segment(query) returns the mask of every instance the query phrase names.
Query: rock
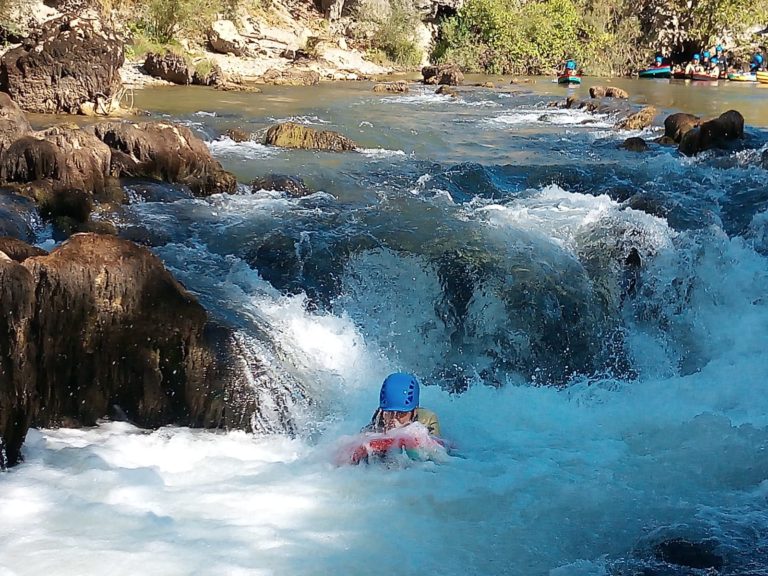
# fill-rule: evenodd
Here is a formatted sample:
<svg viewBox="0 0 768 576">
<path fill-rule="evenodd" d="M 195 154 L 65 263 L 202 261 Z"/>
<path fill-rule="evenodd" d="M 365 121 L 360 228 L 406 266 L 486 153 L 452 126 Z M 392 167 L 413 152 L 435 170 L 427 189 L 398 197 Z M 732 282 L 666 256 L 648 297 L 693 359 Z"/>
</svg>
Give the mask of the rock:
<svg viewBox="0 0 768 576">
<path fill-rule="evenodd" d="M 338 133 L 330 131 L 318 131 L 312 128 L 289 122 L 271 126 L 267 132 L 264 144 L 289 148 L 316 149 L 334 151 L 349 151 L 354 150 L 358 147 L 353 141 Z"/>
<path fill-rule="evenodd" d="M 39 256 L 49 254 L 45 250 L 32 246 L 23 241 L 16 238 L 8 237 L 0 237 L 0 251 L 7 255 L 12 260 L 18 262 L 22 262 L 28 258 L 35 256 Z"/>
<path fill-rule="evenodd" d="M 703 542 L 692 542 L 682 539 L 669 539 L 654 546 L 654 555 L 657 559 L 669 564 L 702 570 L 713 569 L 718 572 L 724 567 L 724 557 L 715 552 L 716 543 L 707 541 Z"/>
<path fill-rule="evenodd" d="M 320 80 L 320 74 L 313 70 L 292 69 L 285 70 L 271 69 L 264 73 L 261 79 L 264 84 L 298 86 L 306 86 L 317 85 Z"/>
<path fill-rule="evenodd" d="M 251 135 L 243 130 L 239 128 L 231 128 L 226 131 L 225 135 L 235 142 L 239 143 L 246 142 L 251 140 Z"/>
<path fill-rule="evenodd" d="M 512 78 L 510 82 L 510 84 L 532 84 L 536 83 L 536 80 L 531 78 Z"/>
<path fill-rule="evenodd" d="M 186 127 L 168 123 L 142 122 L 138 123 L 118 122 L 108 122 L 95 125 L 91 129 L 95 135 L 112 149 L 110 170 L 112 175 L 120 177 L 147 178 L 168 182 L 178 182 L 188 186 L 196 196 L 206 196 L 217 193 L 233 193 L 237 184 L 234 175 L 224 170 L 219 162 L 212 157 L 206 145 Z"/>
<path fill-rule="evenodd" d="M 245 38 L 241 36 L 233 22 L 229 20 L 218 20 L 212 23 L 207 33 L 208 42 L 213 51 L 222 54 L 232 54 L 239 57 L 252 55 Z"/>
<path fill-rule="evenodd" d="M 76 128 L 56 127 L 30 136 L 23 136 L 11 144 L 0 156 L 0 180 L 5 183 L 30 184 L 29 187 L 17 187 L 18 191 L 35 200 L 42 214 L 47 217 L 68 216 L 79 222 L 86 222 L 92 210 L 94 200 L 103 202 L 112 201 L 122 203 L 123 195 L 118 183 L 110 177 L 111 149 L 92 134 Z"/>
<path fill-rule="evenodd" d="M 0 90 L 7 92 L 20 107 L 29 111 L 44 113 L 78 113 L 84 104 L 92 102 L 97 110 L 103 108 L 107 100 L 113 108 L 114 99 L 118 99 L 121 84 L 119 71 L 124 62 L 123 41 L 115 32 L 106 27 L 97 19 L 90 19 L 66 16 L 46 23 L 20 46 L 7 52 L 0 63 Z"/>
<path fill-rule="evenodd" d="M 593 98 L 605 98 L 628 99 L 629 97 L 628 93 L 625 90 L 615 87 L 594 86 L 589 89 L 590 97 Z"/>
<path fill-rule="evenodd" d="M 699 125 L 700 121 L 699 117 L 685 113 L 676 113 L 667 117 L 664 122 L 665 132 L 665 136 L 669 138 L 675 143 L 679 143 L 684 135 L 689 131 Z"/>
<path fill-rule="evenodd" d="M 441 85 L 435 92 L 435 94 L 444 95 L 449 96 L 453 98 L 459 98 L 459 92 L 452 87 L 445 85 Z"/>
<path fill-rule="evenodd" d="M 692 156 L 709 149 L 724 146 L 726 142 L 744 137 L 744 118 L 738 111 L 729 110 L 718 117 L 703 123 L 685 133 L 680 142 L 678 150 L 685 155 Z"/>
<path fill-rule="evenodd" d="M 94 234 L 77 234 L 47 256 L 28 259 L 23 264 L 30 271 L 36 286 L 37 309 L 31 341 L 41 352 L 36 362 L 38 391 L 46 400 L 45 410 L 34 419 L 39 426 L 56 426 L 67 420 L 82 425 L 92 425 L 116 404 L 138 425 L 152 427 L 174 422 L 184 425 L 209 427 L 219 425 L 227 399 L 220 382 L 215 386 L 206 381 L 205 367 L 212 367 L 214 358 L 203 338 L 208 318 L 203 308 L 165 269 L 159 259 L 146 249 L 125 240 Z"/>
<path fill-rule="evenodd" d="M 32 129 L 24 113 L 18 105 L 12 100 L 8 94 L 0 91 L 0 154 L 8 147 L 8 145 L 19 137 L 27 135 L 31 133 Z"/>
<path fill-rule="evenodd" d="M 639 137 L 632 137 L 625 140 L 621 147 L 629 151 L 638 152 L 643 152 L 647 150 L 648 146 L 645 140 Z"/>
<path fill-rule="evenodd" d="M 181 55 L 167 50 L 164 54 L 152 52 L 147 54 L 143 65 L 144 70 L 150 75 L 175 84 L 184 85 L 192 84 L 194 77 L 194 72 L 190 67 L 185 58 Z"/>
<path fill-rule="evenodd" d="M 459 67 L 454 64 L 445 64 L 437 66 L 426 66 L 422 68 L 423 83 L 431 85 L 446 85 L 457 86 L 463 84 L 464 76 Z"/>
<path fill-rule="evenodd" d="M 763 168 L 764 169 L 768 170 L 768 150 L 767 150 L 762 153 L 761 160 L 761 164 Z"/>
<path fill-rule="evenodd" d="M 379 83 L 374 85 L 373 91 L 379 93 L 409 93 L 409 88 L 408 83 L 404 81 L 395 82 Z"/>
<path fill-rule="evenodd" d="M 636 130 L 643 129 L 651 125 L 657 113 L 657 109 L 652 106 L 646 106 L 640 110 L 617 122 L 614 128 L 624 130 Z"/>
<path fill-rule="evenodd" d="M 270 174 L 252 181 L 251 186 L 254 192 L 261 190 L 272 190 L 286 192 L 288 196 L 295 198 L 300 198 L 312 194 L 312 191 L 309 189 L 301 178 L 277 174 Z"/>
<path fill-rule="evenodd" d="M 479 83 L 475 86 L 492 89 L 496 88 L 494 83 L 489 81 L 490 82 Z"/>
<path fill-rule="evenodd" d="M 27 268 L 14 261 L 4 253 L 0 254 L 0 470 L 16 464 L 21 458 L 21 448 L 28 430 L 36 414 L 39 403 L 35 379 L 37 349 L 28 337 L 35 307 L 35 283 L 32 275 Z"/>
</svg>

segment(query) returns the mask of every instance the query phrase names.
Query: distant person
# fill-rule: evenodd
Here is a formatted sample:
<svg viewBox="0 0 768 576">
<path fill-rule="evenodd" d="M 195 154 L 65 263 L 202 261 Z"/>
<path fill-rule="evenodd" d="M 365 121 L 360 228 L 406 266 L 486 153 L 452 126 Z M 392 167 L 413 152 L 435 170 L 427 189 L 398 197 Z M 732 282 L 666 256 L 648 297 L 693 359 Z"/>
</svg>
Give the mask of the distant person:
<svg viewBox="0 0 768 576">
<path fill-rule="evenodd" d="M 419 406 L 419 384 L 417 379 L 414 375 L 406 373 L 392 373 L 384 381 L 380 390 L 379 407 L 373 414 L 370 424 L 362 430 L 372 432 L 385 432 L 397 428 L 402 428 L 414 422 L 418 422 L 425 426 L 430 435 L 440 436 L 440 427 L 437 415 L 433 412 Z"/>
<path fill-rule="evenodd" d="M 651 67 L 658 67 L 656 68 L 663 66 L 663 58 L 661 55 L 657 55 L 654 60 L 654 62 Z"/>
<path fill-rule="evenodd" d="M 564 64 L 559 74 L 561 77 L 566 75 L 570 76 L 574 76 L 578 73 L 576 72 L 577 68 L 577 64 L 575 60 L 569 58 Z"/>
<path fill-rule="evenodd" d="M 761 53 L 754 54 L 750 63 L 750 72 L 756 72 L 765 70 L 764 59 Z"/>
<path fill-rule="evenodd" d="M 715 49 L 715 57 L 718 59 L 720 71 L 722 72 L 728 73 L 729 61 L 730 61 L 728 57 L 725 53 L 722 45 L 718 44 Z"/>
<path fill-rule="evenodd" d="M 701 58 L 699 53 L 695 53 L 692 58 L 690 62 L 686 65 L 685 72 L 688 76 L 701 71 Z"/>
<path fill-rule="evenodd" d="M 720 75 L 719 59 L 716 57 L 712 57 L 710 60 L 710 65 L 707 73 L 714 78 L 718 78 Z"/>
<path fill-rule="evenodd" d="M 704 51 L 701 56 L 701 62 L 702 70 L 700 71 L 706 71 L 709 69 L 710 65 L 711 53 L 708 51 Z"/>
</svg>

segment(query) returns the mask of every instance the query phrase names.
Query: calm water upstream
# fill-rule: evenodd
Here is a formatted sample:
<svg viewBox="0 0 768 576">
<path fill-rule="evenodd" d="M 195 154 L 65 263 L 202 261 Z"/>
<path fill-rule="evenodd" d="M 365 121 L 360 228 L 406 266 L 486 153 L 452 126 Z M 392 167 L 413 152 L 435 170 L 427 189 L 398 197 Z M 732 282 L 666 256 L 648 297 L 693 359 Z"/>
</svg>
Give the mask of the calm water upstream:
<svg viewBox="0 0 768 576">
<path fill-rule="evenodd" d="M 243 341 L 274 373 L 287 372 L 305 382 L 313 402 L 298 404 L 306 433 L 297 438 L 165 428 L 154 433 L 108 422 L 93 430 L 31 430 L 25 451 L 27 462 L 0 476 L 0 574 L 321 575 L 329 574 L 570 575 L 768 575 L 768 85 L 698 85 L 656 80 L 587 81 L 566 89 L 540 78 L 536 84 L 464 91 L 458 100 L 415 85 L 408 95 L 375 95 L 369 83 L 265 88 L 262 94 L 227 93 L 198 88 L 147 89 L 136 93 L 136 105 L 157 118 L 190 125 L 243 185 L 238 195 L 193 199 L 182 189 L 149 183 L 132 185 L 131 204 L 118 216 L 122 235 L 145 242 L 212 313 L 237 327 Z M 412 371 L 422 379 L 422 403 L 439 414 L 444 433 L 458 447 L 440 462 L 403 462 L 398 467 L 335 467 L 333 458 L 343 438 L 367 423 L 382 379 L 394 370 Z M 653 139 L 660 131 L 615 132 L 612 117 L 546 107 L 569 94 L 586 96 L 592 82 L 626 88 L 635 103 L 708 116 L 737 108 L 747 118 L 747 136 L 730 150 L 709 151 L 693 159 L 654 144 L 642 155 L 618 148 L 629 135 Z M 359 152 L 336 154 L 270 148 L 259 143 L 269 125 L 288 120 L 341 132 L 359 143 Z M 256 176 L 283 174 L 301 178 L 314 193 L 301 199 L 247 186 Z M 670 541 L 687 541 L 697 552 L 695 567 L 676 564 L 662 552 Z M 254 141 L 237 144 L 224 135 L 232 127 L 254 133 Z"/>
</svg>

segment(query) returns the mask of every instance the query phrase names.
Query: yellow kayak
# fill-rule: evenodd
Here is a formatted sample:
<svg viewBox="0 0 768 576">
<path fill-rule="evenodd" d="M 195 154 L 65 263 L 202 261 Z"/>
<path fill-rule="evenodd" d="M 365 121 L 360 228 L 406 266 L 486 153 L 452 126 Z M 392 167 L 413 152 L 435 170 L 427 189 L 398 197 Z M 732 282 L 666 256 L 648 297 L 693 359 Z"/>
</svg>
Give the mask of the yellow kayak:
<svg viewBox="0 0 768 576">
<path fill-rule="evenodd" d="M 763 71 L 761 72 L 757 72 L 756 74 L 756 78 L 759 83 L 768 84 L 768 71 Z"/>
</svg>

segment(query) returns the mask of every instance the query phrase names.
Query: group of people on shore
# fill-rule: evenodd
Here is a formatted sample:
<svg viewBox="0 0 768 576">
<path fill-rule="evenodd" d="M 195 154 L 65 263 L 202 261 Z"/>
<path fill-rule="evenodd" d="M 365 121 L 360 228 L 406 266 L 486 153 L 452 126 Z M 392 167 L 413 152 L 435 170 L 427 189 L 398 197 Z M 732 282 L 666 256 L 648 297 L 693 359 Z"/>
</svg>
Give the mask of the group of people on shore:
<svg viewBox="0 0 768 576">
<path fill-rule="evenodd" d="M 713 52 L 709 50 L 694 54 L 689 62 L 682 64 L 676 64 L 673 68 L 674 73 L 683 73 L 688 76 L 695 74 L 704 74 L 714 78 L 723 77 L 729 73 L 756 72 L 766 70 L 766 55 L 761 51 L 755 52 L 749 62 L 748 69 L 734 58 L 731 52 L 726 53 L 721 45 L 717 45 Z M 664 66 L 664 58 L 660 55 L 656 55 L 653 67 Z"/>
</svg>

